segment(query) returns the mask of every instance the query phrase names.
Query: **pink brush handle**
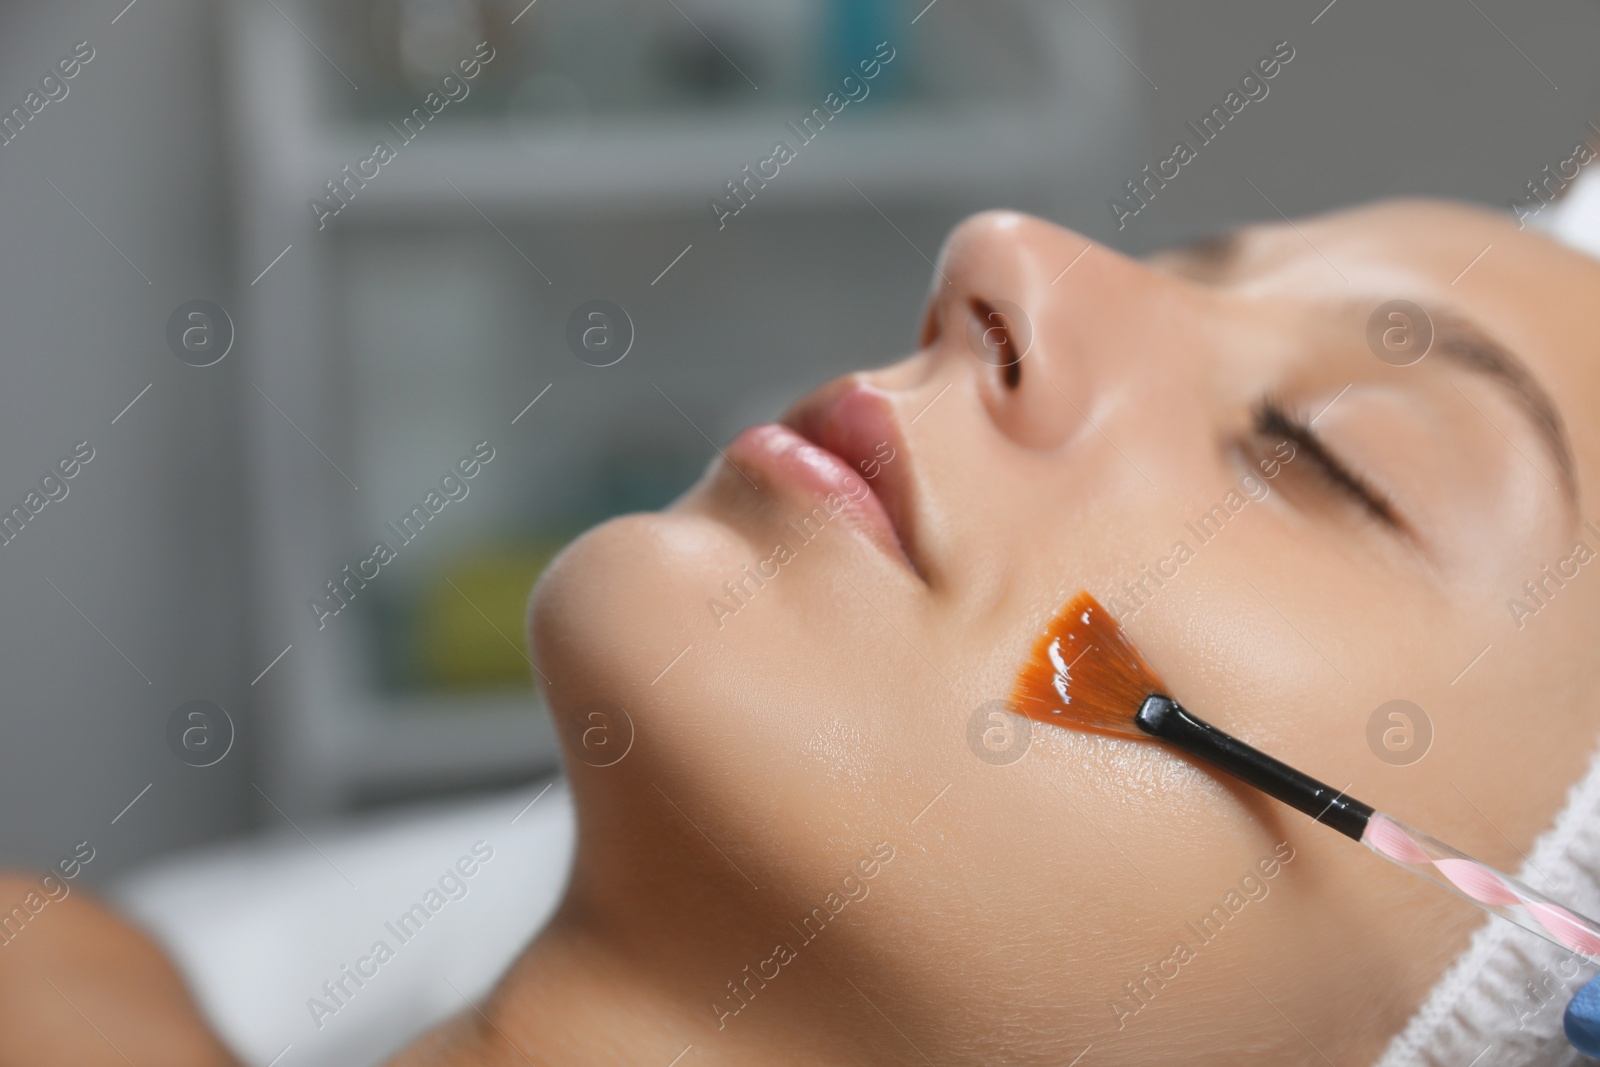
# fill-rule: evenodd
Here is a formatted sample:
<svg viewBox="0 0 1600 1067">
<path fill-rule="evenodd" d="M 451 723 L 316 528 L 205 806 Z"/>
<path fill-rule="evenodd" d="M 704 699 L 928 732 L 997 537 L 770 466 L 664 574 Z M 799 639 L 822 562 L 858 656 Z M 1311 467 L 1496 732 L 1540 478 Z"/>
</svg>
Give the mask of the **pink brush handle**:
<svg viewBox="0 0 1600 1067">
<path fill-rule="evenodd" d="M 1364 845 L 1400 866 L 1438 884 L 1486 910 L 1570 950 L 1600 962 L 1600 923 L 1567 909 L 1518 880 L 1500 872 L 1383 813 L 1373 813 L 1360 839 Z"/>
</svg>

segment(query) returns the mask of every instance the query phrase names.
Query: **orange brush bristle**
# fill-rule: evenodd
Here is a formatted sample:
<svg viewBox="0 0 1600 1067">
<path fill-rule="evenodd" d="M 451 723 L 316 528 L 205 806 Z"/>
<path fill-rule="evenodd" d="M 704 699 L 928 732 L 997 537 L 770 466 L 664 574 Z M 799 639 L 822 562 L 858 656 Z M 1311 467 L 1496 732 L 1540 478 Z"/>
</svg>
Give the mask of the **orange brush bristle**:
<svg viewBox="0 0 1600 1067">
<path fill-rule="evenodd" d="M 1029 660 L 1018 675 L 1009 704 L 1015 712 L 1037 720 L 1125 736 L 1146 737 L 1134 720 L 1148 696 L 1167 693 L 1162 682 L 1124 635 L 1119 625 L 1087 591 L 1077 593 L 1034 644 Z"/>
</svg>

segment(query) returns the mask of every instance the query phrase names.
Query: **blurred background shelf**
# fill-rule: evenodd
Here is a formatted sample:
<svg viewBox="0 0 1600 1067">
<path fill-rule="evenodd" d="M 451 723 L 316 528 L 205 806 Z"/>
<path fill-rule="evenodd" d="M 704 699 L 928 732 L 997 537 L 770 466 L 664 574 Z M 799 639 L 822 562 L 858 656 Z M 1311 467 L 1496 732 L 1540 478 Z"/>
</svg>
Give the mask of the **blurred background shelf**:
<svg viewBox="0 0 1600 1067">
<path fill-rule="evenodd" d="M 395 696 L 363 703 L 352 702 L 339 708 L 369 747 L 361 758 L 345 764 L 347 806 L 363 808 L 429 796 L 484 789 L 538 777 L 552 766 L 556 743 L 542 708 L 519 691 L 512 693 Z"/>
<path fill-rule="evenodd" d="M 1103 41 L 1083 33 L 1080 15 L 1037 0 L 995 0 L 980 11 L 955 6 L 914 27 L 915 6 L 896 0 L 768 0 L 735 4 L 709 0 L 672 5 L 616 0 L 528 9 L 484 0 L 346 2 L 309 7 L 287 5 L 292 17 L 260 5 L 241 9 L 240 20 L 259 74 L 243 87 L 256 108 L 248 128 L 278 142 L 263 163 L 305 198 L 384 138 L 405 157 L 359 193 L 370 212 L 462 208 L 460 193 L 524 213 L 601 206 L 678 211 L 699 205 L 783 139 L 802 157 L 775 181 L 787 196 L 842 199 L 857 195 L 844 180 L 926 195 L 970 192 L 976 184 L 1053 171 L 1057 181 L 1070 180 L 1103 143 L 1104 125 L 1126 112 L 1118 91 L 1131 71 L 1108 68 Z M 453 83 L 460 97 L 402 148 L 392 129 L 443 86 L 443 77 L 486 40 L 495 56 L 471 81 Z M 829 92 L 846 101 L 834 122 L 805 147 L 788 127 L 824 105 Z M 888 42 L 890 63 L 875 59 L 878 43 Z M 310 38 L 332 43 L 313 52 Z"/>
<path fill-rule="evenodd" d="M 404 150 L 405 160 L 357 194 L 367 211 L 387 214 L 422 210 L 472 214 L 463 193 L 481 208 L 532 213 L 612 208 L 682 211 L 687 205 L 711 216 L 706 204 L 713 193 L 726 195 L 707 171 L 728 180 L 741 177 L 741 168 L 769 157 L 775 140 L 799 141 L 780 115 L 719 120 L 677 118 L 655 122 L 618 118 L 599 128 L 541 127 L 535 123 L 480 124 L 476 129 L 428 131 Z M 1063 180 L 1071 180 L 1084 169 L 1073 163 L 1092 147 L 1084 131 L 1043 142 L 1036 135 L 1041 123 L 1059 116 L 1021 114 L 1005 117 L 933 113 L 907 106 L 856 116 L 844 114 L 770 184 L 773 193 L 823 206 L 861 197 L 849 182 L 873 191 L 932 197 L 965 193 L 988 178 L 1055 167 Z M 355 159 L 373 133 L 355 125 L 315 138 L 298 170 L 299 185 L 312 191 Z"/>
</svg>

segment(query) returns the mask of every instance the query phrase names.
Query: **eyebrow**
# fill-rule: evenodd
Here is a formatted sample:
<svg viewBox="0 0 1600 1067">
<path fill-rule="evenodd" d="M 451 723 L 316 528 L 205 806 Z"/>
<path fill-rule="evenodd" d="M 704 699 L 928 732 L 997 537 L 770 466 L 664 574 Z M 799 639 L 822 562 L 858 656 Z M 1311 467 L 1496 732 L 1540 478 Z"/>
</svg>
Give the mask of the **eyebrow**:
<svg viewBox="0 0 1600 1067">
<path fill-rule="evenodd" d="M 1214 283 L 1222 279 L 1240 258 L 1243 242 L 1242 231 L 1234 230 L 1205 236 L 1173 248 L 1158 250 L 1155 255 L 1167 254 L 1175 257 L 1174 267 L 1179 274 L 1198 282 Z"/>
<path fill-rule="evenodd" d="M 1515 404 L 1527 415 L 1558 467 L 1563 495 L 1576 511 L 1578 498 L 1574 461 L 1563 422 L 1553 401 L 1525 363 L 1473 321 L 1453 309 L 1433 313 L 1435 333 L 1430 353 L 1435 352 L 1454 365 L 1483 375 L 1501 385 Z"/>
<path fill-rule="evenodd" d="M 1237 230 L 1208 235 L 1192 241 L 1176 250 L 1185 256 L 1208 268 L 1225 269 L 1238 258 L 1242 243 L 1242 234 Z"/>
</svg>

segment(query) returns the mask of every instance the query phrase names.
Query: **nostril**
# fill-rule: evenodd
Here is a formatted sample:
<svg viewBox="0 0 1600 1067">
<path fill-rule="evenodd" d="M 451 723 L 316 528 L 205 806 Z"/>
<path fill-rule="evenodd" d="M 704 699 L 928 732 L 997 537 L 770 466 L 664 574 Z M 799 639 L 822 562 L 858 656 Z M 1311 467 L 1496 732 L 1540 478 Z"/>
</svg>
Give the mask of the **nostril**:
<svg viewBox="0 0 1600 1067">
<path fill-rule="evenodd" d="M 939 315 L 940 303 L 937 299 L 929 302 L 921 327 L 918 344 L 920 348 L 926 349 L 932 345 L 938 337 L 940 332 L 940 320 Z"/>
<path fill-rule="evenodd" d="M 1002 366 L 1002 378 L 1008 389 L 1014 390 L 1019 387 L 1021 380 L 1021 359 L 1014 359 Z"/>
<path fill-rule="evenodd" d="M 1014 390 L 1020 386 L 1022 353 L 1018 346 L 1010 316 L 987 301 L 975 298 L 968 303 L 972 314 L 971 329 L 974 352 L 983 360 L 999 370 L 1001 379 L 1008 390 Z"/>
</svg>

